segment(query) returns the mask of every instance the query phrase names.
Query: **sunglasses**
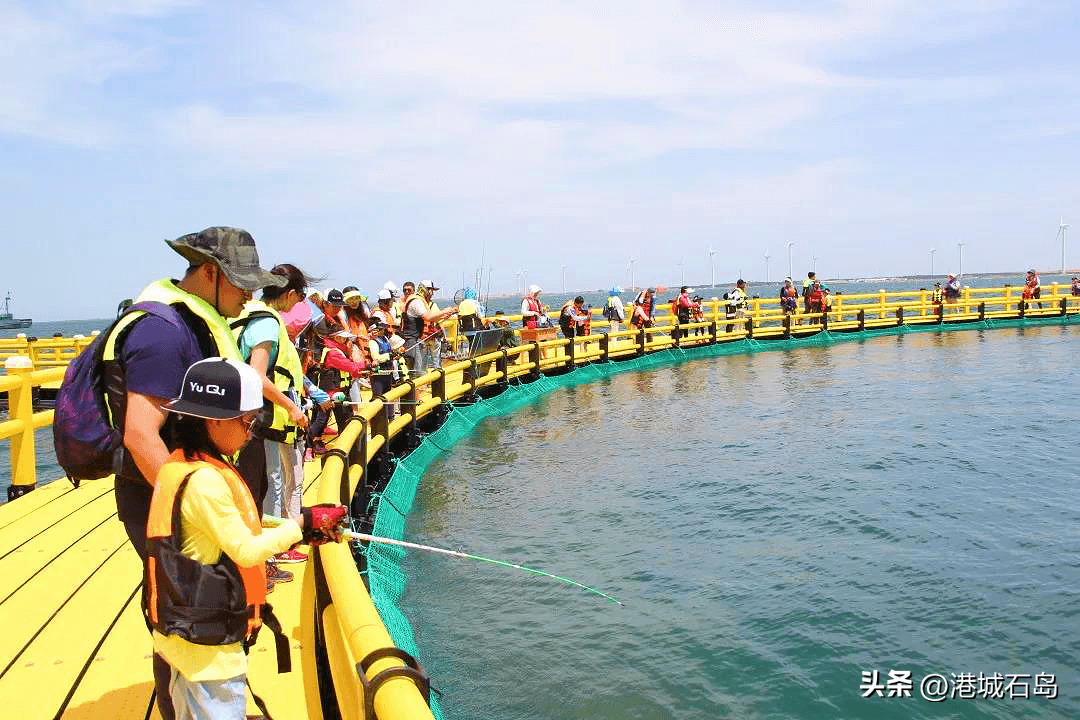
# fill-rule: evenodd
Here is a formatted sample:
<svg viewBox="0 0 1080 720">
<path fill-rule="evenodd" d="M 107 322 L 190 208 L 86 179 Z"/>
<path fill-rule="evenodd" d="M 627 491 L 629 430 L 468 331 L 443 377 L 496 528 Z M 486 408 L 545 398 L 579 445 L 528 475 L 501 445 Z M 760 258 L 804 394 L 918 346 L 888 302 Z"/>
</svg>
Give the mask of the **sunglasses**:
<svg viewBox="0 0 1080 720">
<path fill-rule="evenodd" d="M 258 413 L 252 413 L 248 415 L 244 415 L 239 418 L 244 424 L 246 432 L 250 434 L 253 433 L 256 428 L 258 420 Z"/>
</svg>

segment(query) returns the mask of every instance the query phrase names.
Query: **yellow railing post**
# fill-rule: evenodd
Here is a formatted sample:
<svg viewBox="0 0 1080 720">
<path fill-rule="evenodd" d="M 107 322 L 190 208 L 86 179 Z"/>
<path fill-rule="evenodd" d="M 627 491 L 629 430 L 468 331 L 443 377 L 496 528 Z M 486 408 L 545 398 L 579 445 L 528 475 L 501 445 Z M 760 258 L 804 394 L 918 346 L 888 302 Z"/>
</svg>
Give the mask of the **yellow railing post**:
<svg viewBox="0 0 1080 720">
<path fill-rule="evenodd" d="M 923 288 L 920 292 L 920 316 L 925 316 L 927 313 L 927 291 Z"/>
<path fill-rule="evenodd" d="M 29 377 L 34 368 L 30 358 L 22 355 L 8 358 L 5 362 L 5 369 L 8 376 L 20 377 L 22 381 L 19 385 L 8 392 L 8 419 L 21 421 L 23 425 L 21 430 L 9 439 L 10 447 L 11 485 L 8 490 L 8 501 L 12 500 L 33 490 L 36 484 L 36 464 L 34 438 L 32 387 Z"/>
<path fill-rule="evenodd" d="M 886 293 L 885 289 L 879 289 L 879 319 L 883 319 L 885 317 Z"/>
</svg>

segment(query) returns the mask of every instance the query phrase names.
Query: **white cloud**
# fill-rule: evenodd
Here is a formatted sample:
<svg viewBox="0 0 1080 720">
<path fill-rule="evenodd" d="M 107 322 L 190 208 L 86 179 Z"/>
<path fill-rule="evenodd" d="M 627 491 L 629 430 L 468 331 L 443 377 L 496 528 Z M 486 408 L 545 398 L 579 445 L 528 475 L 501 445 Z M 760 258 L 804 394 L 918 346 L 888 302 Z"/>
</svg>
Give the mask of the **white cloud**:
<svg viewBox="0 0 1080 720">
<path fill-rule="evenodd" d="M 863 221 L 877 209 L 895 206 L 887 191 L 865 188 L 864 178 L 889 173 L 859 158 L 882 149 L 874 122 L 902 136 L 908 110 L 944 116 L 965 103 L 999 103 L 1039 81 L 1043 68 L 1021 62 L 1007 74 L 961 63 L 939 67 L 894 59 L 982 43 L 1015 13 L 1010 3 L 979 0 L 786 3 L 782 11 L 757 2 L 434 2 L 191 3 L 180 0 L 72 0 L 62 5 L 0 2 L 0 70 L 9 86 L 0 99 L 0 133 L 30 135 L 60 143 L 151 151 L 180 166 L 169 171 L 223 181 L 282 225 L 311 216 L 322 222 L 363 215 L 372 196 L 394 196 L 417 235 L 430 226 L 529 228 L 500 244 L 512 254 L 539 235 L 609 238 L 608 246 L 677 233 L 698 239 L 726 226 L 749 236 L 772 223 L 833 228 Z M 1026 115 L 1001 111 L 987 116 L 1000 136 Z M 1075 124 L 1047 119 L 1030 134 L 1066 136 Z M 114 87 L 134 88 L 135 106 L 112 103 Z M 926 196 L 901 205 L 914 218 Z M 139 93 L 160 77 L 155 99 Z M 899 147 L 917 147 L 920 138 L 900 137 Z"/>
</svg>

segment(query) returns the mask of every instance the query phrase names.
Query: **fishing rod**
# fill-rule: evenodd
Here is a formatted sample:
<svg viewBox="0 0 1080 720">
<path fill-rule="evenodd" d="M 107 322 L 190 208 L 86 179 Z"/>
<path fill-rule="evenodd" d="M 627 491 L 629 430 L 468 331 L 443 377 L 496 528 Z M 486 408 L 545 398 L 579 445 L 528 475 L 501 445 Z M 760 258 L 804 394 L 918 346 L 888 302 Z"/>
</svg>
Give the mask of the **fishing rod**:
<svg viewBox="0 0 1080 720">
<path fill-rule="evenodd" d="M 486 288 L 484 296 L 484 304 L 485 312 L 490 312 L 490 301 L 491 279 L 493 272 L 493 267 L 489 266 L 488 268 Z"/>
<path fill-rule="evenodd" d="M 451 550 L 347 530 L 342 530 L 342 538 L 350 541 L 386 544 L 411 549 L 418 550 L 465 559 L 474 560 L 508 568 L 520 570 L 532 574 L 553 579 L 579 588 L 604 598 L 620 606 L 625 606 L 622 602 L 611 596 L 599 590 L 570 579 L 523 565 L 511 563 L 474 554 Z M 273 526 L 280 525 L 284 520 L 273 516 L 263 515 L 263 521 Z"/>
</svg>

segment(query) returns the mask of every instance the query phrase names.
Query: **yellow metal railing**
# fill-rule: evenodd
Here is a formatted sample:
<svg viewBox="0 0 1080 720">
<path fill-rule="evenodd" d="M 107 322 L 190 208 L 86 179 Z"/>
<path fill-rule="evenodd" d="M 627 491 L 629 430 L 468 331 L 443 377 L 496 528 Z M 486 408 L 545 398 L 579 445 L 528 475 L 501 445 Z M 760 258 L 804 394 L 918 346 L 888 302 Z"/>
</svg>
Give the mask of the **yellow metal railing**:
<svg viewBox="0 0 1080 720">
<path fill-rule="evenodd" d="M 65 371 L 64 366 L 35 371 L 28 356 L 13 356 L 5 361 L 6 374 L 0 377 L 0 392 L 6 392 L 8 400 L 8 419 L 0 422 L 0 440 L 7 439 L 10 444 L 11 486 L 8 491 L 8 500 L 13 499 L 34 488 L 36 484 L 36 458 L 34 430 L 52 425 L 54 412 L 50 410 L 35 412 L 33 404 L 33 389 L 45 385 L 62 381 Z"/>
<path fill-rule="evenodd" d="M 1045 287 L 1041 301 L 1022 302 L 1021 288 L 965 289 L 954 303 L 934 304 L 928 291 L 886 292 L 837 295 L 826 312 L 783 314 L 776 299 L 750 299 L 743 317 L 728 317 L 722 299 L 705 301 L 702 321 L 678 325 L 668 309 L 657 304 L 656 327 L 610 330 L 597 308 L 592 326 L 606 331 L 584 337 L 543 340 L 453 363 L 396 386 L 383 397 L 361 404 L 325 454 L 317 494 L 320 502 L 350 504 L 377 454 L 439 407 L 488 386 L 543 372 L 561 371 L 583 363 L 635 356 L 664 349 L 755 338 L 800 337 L 828 328 L 840 331 L 997 318 L 1074 314 L 1080 312 L 1080 298 L 1067 294 L 1068 286 Z M 309 718 L 323 720 L 326 697 L 335 697 L 339 716 L 369 720 L 368 709 L 383 720 L 408 720 L 432 718 L 418 680 L 396 655 L 382 655 L 394 645 L 372 602 L 348 544 L 313 548 L 314 570 L 306 573 L 301 599 L 302 659 L 305 677 L 320 679 L 305 682 Z M 9 392 L 9 420 L 0 423 L 0 438 L 12 438 L 13 483 L 32 488 L 34 467 L 33 429 L 50 424 L 52 412 L 32 412 L 31 388 L 62 380 L 63 369 L 33 370 L 27 353 L 9 364 L 8 375 L 0 378 L 0 389 Z M 400 401 L 402 411 L 392 421 L 387 417 L 384 403 Z M 329 666 L 329 681 L 315 669 Z"/>
<path fill-rule="evenodd" d="M 22 335 L 15 338 L 0 338 L 0 363 L 6 362 L 9 357 L 18 356 L 28 357 L 34 368 L 53 367 L 62 367 L 67 365 L 93 341 L 100 331 L 93 331 L 90 336 L 76 335 L 72 337 L 58 337 L 29 339 Z"/>
</svg>

